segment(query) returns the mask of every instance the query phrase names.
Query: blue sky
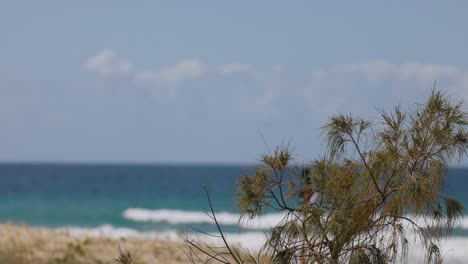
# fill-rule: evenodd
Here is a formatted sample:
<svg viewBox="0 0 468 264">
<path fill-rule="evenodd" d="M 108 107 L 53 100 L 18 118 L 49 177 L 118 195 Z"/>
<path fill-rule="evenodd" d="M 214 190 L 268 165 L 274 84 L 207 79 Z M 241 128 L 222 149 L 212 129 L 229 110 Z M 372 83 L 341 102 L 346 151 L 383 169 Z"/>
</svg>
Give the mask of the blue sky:
<svg viewBox="0 0 468 264">
<path fill-rule="evenodd" d="M 309 160 L 319 157 L 323 150 L 320 128 L 332 113 L 351 112 L 370 118 L 377 117 L 376 108 L 389 108 L 398 103 L 405 105 L 423 101 L 436 79 L 440 89 L 446 90 L 456 98 L 468 100 L 468 21 L 466 1 L 349 1 L 342 3 L 327 1 L 216 1 L 5 1 L 0 4 L 0 161 L 122 162 L 189 163 L 254 163 L 266 149 L 264 141 L 271 147 L 289 141 L 298 160 Z"/>
</svg>

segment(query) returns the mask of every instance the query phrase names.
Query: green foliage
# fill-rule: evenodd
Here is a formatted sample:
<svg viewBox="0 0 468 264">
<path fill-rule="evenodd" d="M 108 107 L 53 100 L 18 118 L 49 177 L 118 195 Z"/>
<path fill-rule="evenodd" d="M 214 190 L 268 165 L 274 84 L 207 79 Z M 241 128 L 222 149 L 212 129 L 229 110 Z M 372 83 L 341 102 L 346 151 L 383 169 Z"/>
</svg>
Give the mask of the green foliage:
<svg viewBox="0 0 468 264">
<path fill-rule="evenodd" d="M 465 157 L 468 150 L 468 114 L 464 112 L 462 102 L 454 102 L 442 92 L 433 90 L 425 103 L 416 105 L 414 109 L 404 112 L 399 105 L 392 112 L 380 111 L 381 118 L 374 122 L 349 115 L 333 115 L 323 128 L 328 150 L 325 156 L 302 168 L 294 164 L 291 153 L 287 148 L 277 148 L 271 153 L 261 158 L 262 165 L 251 175 L 244 175 L 239 181 L 239 200 L 243 215 L 253 218 L 260 215 L 270 208 L 284 212 L 283 221 L 273 228 L 265 246 L 272 259 L 279 263 L 392 263 L 406 258 L 409 232 L 414 232 L 426 251 L 426 262 L 439 264 L 442 260 L 439 245 L 441 238 L 451 232 L 456 221 L 462 217 L 463 207 L 458 201 L 444 194 L 444 186 L 449 164 Z"/>
</svg>

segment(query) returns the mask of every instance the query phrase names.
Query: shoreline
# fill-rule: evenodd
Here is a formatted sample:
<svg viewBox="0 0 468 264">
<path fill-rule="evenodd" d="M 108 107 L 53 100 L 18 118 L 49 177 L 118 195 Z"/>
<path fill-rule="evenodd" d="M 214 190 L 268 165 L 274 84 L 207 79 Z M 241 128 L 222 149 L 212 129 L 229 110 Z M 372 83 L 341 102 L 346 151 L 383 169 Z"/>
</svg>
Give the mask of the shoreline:
<svg viewBox="0 0 468 264">
<path fill-rule="evenodd" d="M 31 227 L 25 224 L 6 223 L 0 223 L 0 263 L 6 263 L 25 264 L 29 263 L 46 264 L 116 264 L 116 259 L 119 255 L 119 249 L 128 250 L 134 257 L 134 263 L 143 264 L 165 263 L 169 264 L 192 263 L 185 252 L 188 252 L 189 245 L 183 242 L 184 234 L 170 237 L 134 237 L 130 236 L 120 237 L 116 233 L 113 237 L 99 234 L 74 233 L 66 228 L 54 229 L 43 227 Z M 467 257 L 465 250 L 468 246 L 468 237 L 459 237 L 455 236 L 446 240 L 443 247 L 445 258 L 445 263 L 464 263 Z M 408 262 L 413 263 L 420 263 L 423 257 L 418 254 L 420 250 L 417 245 L 410 245 Z M 239 242 L 245 246 L 249 239 L 255 239 L 255 235 L 247 239 L 241 236 L 242 241 L 235 239 L 230 240 L 232 246 Z M 203 240 L 210 244 L 215 243 L 209 240 Z"/>
</svg>

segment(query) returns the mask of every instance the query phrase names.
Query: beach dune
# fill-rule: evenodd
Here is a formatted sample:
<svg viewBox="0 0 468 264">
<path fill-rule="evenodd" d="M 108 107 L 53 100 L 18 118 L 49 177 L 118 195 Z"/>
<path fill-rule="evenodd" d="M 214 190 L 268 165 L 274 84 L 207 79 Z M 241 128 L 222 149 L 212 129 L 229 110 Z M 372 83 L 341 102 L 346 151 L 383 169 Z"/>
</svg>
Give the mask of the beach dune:
<svg viewBox="0 0 468 264">
<path fill-rule="evenodd" d="M 183 250 L 187 249 L 187 245 L 181 242 L 167 241 L 138 238 L 115 239 L 106 237 L 73 236 L 65 231 L 58 231 L 42 228 L 32 228 L 25 225 L 17 225 L 6 223 L 0 225 L 0 263 L 7 263 L 24 264 L 28 263 L 45 264 L 50 264 L 54 263 L 61 264 L 71 263 L 88 264 L 97 264 L 114 263 L 119 254 L 119 248 L 133 253 L 134 259 L 134 263 L 142 264 L 151 263 L 166 263 L 170 264 L 183 263 L 191 263 Z"/>
</svg>

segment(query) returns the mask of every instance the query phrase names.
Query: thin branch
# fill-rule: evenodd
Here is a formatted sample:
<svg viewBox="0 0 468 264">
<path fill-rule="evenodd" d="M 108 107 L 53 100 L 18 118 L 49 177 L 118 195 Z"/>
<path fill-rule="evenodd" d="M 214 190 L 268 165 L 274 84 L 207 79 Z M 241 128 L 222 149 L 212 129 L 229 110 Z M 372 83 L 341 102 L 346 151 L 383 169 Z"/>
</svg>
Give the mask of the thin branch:
<svg viewBox="0 0 468 264">
<path fill-rule="evenodd" d="M 202 186 L 204 187 L 205 193 L 207 197 L 207 201 L 208 200 L 211 212 L 219 233 L 226 247 L 230 253 L 233 257 L 236 263 L 241 264 L 241 263 L 235 256 L 229 245 L 226 240 L 219 224 L 217 220 L 216 215 L 214 211 L 209 193 L 207 189 L 206 185 Z"/>
</svg>

